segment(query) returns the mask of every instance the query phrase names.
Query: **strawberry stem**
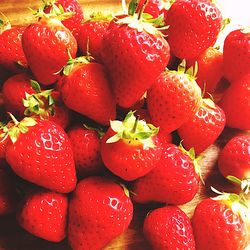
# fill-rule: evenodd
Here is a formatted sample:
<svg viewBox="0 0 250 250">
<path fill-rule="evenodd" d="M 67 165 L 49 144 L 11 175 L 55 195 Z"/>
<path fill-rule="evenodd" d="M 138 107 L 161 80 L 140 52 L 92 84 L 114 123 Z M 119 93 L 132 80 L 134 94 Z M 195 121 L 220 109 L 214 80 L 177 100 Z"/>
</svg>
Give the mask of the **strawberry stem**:
<svg viewBox="0 0 250 250">
<path fill-rule="evenodd" d="M 139 119 L 139 115 L 135 117 L 137 118 L 136 119 L 133 127 L 131 131 L 133 133 L 137 132 L 136 131 L 136 130 L 138 123 Z"/>
<path fill-rule="evenodd" d="M 142 15 L 143 14 L 148 3 L 148 0 L 145 0 L 139 12 L 138 16 L 138 20 L 140 20 Z"/>
<path fill-rule="evenodd" d="M 19 121 L 13 116 L 14 115 L 9 112 L 7 112 L 8 114 L 11 118 L 14 123 L 14 125 L 18 125 L 19 123 Z"/>
</svg>

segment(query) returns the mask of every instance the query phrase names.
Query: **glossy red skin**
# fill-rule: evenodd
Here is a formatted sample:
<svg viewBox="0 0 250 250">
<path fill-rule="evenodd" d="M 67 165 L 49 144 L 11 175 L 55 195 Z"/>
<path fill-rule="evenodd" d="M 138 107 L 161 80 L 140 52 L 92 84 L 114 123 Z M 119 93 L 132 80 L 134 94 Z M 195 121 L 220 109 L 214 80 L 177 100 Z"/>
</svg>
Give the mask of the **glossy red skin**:
<svg viewBox="0 0 250 250">
<path fill-rule="evenodd" d="M 47 191 L 43 191 L 33 192 L 32 194 L 28 194 L 25 198 L 20 205 L 16 216 L 19 225 L 27 231 L 32 234 L 47 241 L 58 242 L 62 241 L 66 237 L 67 208 L 68 210 L 68 200 L 66 195 L 61 194 L 50 191 Z"/>
<path fill-rule="evenodd" d="M 124 232 L 128 228 L 133 216 L 133 205 L 129 197 L 126 196 L 122 187 L 116 183 L 102 177 L 89 177 L 79 182 L 70 202 L 69 211 L 68 238 L 70 246 L 75 250 L 88 250 L 101 249 L 105 246 L 112 240 Z"/>
<path fill-rule="evenodd" d="M 172 4 L 165 17 L 166 25 L 169 25 L 169 27 L 166 31 L 167 36 L 167 40 L 170 46 L 172 53 L 179 58 L 186 59 L 198 57 L 201 53 L 209 47 L 214 45 L 215 42 L 222 26 L 222 17 L 220 12 L 218 8 L 209 0 L 177 0 Z"/>
<path fill-rule="evenodd" d="M 131 141 L 122 139 L 117 142 L 113 143 L 106 143 L 106 141 L 116 133 L 110 128 L 103 137 L 101 144 L 101 153 L 102 159 L 106 167 L 113 173 L 118 176 L 127 181 L 131 181 L 139 178 L 145 175 L 154 169 L 159 161 L 162 151 L 161 146 L 156 135 L 152 138 L 156 147 L 152 148 L 143 149 L 143 145 L 140 143 L 136 145 Z"/>
<path fill-rule="evenodd" d="M 241 135 L 234 137 L 228 142 L 220 153 L 218 163 L 219 169 L 225 178 L 229 175 L 230 175 L 234 176 L 240 179 L 245 179 L 250 178 L 250 154 L 249 150 L 250 146 L 250 136 L 248 135 Z"/>
<path fill-rule="evenodd" d="M 73 14 L 73 16 L 62 21 L 62 24 L 70 30 L 76 39 L 78 39 L 80 28 L 81 30 L 81 23 L 83 22 L 84 16 L 81 5 L 80 4 L 77 0 L 57 0 L 56 3 L 57 7 L 60 4 L 63 8 L 65 12 L 72 12 Z M 45 13 L 49 13 L 50 9 L 50 7 L 48 7 L 45 9 Z"/>
<path fill-rule="evenodd" d="M 86 55 L 87 53 L 87 49 L 89 49 L 89 51 L 90 55 L 94 57 L 96 61 L 100 62 L 101 61 L 101 57 L 102 41 L 104 34 L 105 34 L 110 22 L 108 21 L 103 20 L 97 21 L 91 21 L 91 20 L 82 24 L 79 34 L 78 40 L 78 44 L 82 53 Z"/>
<path fill-rule="evenodd" d="M 195 171 L 194 167 L 193 162 L 190 157 L 181 151 L 176 145 L 172 144 L 167 144 L 164 149 L 160 160 L 156 167 L 149 173 L 135 182 L 132 190 L 135 195 L 133 195 L 133 198 L 136 202 L 141 203 L 158 202 L 176 205 L 184 204 L 192 200 L 198 190 L 199 186 L 199 176 Z"/>
<path fill-rule="evenodd" d="M 158 78 L 156 82 L 148 92 L 147 97 L 148 110 L 151 118 L 154 125 L 159 126 L 166 132 L 169 133 L 177 129 L 184 123 L 190 119 L 192 119 L 197 111 L 201 103 L 201 91 L 196 82 L 188 79 L 187 75 L 175 72 L 176 71 L 164 71 Z"/>
<path fill-rule="evenodd" d="M 228 34 L 228 35 L 224 41 L 223 53 L 224 55 L 223 65 L 224 69 L 224 77 L 228 80 L 233 84 L 233 83 L 241 78 L 245 75 L 250 73 L 250 33 L 244 33 L 240 30 L 235 30 Z"/>
<path fill-rule="evenodd" d="M 55 83 L 59 77 L 59 72 L 62 68 L 67 62 L 69 58 L 67 51 L 67 48 L 74 59 L 77 51 L 77 44 L 76 40 L 70 31 L 59 21 L 55 19 L 47 19 L 43 18 L 37 22 L 28 26 L 23 33 L 22 42 L 23 49 L 29 65 L 35 77 L 38 82 L 45 85 L 49 85 Z"/>
<path fill-rule="evenodd" d="M 0 34 L 0 64 L 13 73 L 18 73 L 22 71 L 22 66 L 21 66 L 16 63 L 20 62 L 23 67 L 27 69 L 27 61 L 24 54 L 22 46 L 22 35 L 26 27 L 18 26 L 17 26 L 6 30 L 1 33 Z"/>
<path fill-rule="evenodd" d="M 190 59 L 187 62 L 188 67 L 194 66 L 196 60 L 198 64 L 198 72 L 196 77 L 196 81 L 199 86 L 203 90 L 207 93 L 214 93 L 217 87 L 219 82 L 223 76 L 223 53 L 217 49 L 213 48 L 214 47 L 210 47 L 207 49 L 201 54 L 196 58 Z"/>
<path fill-rule="evenodd" d="M 107 68 L 109 73 L 117 104 L 124 108 L 128 108 L 135 104 L 153 84 L 157 78 L 167 65 L 170 57 L 169 46 L 163 36 L 159 35 L 157 37 L 145 32 L 139 32 L 135 29 L 131 28 L 126 25 L 120 25 L 112 21 L 104 36 L 102 44 L 102 54 L 101 52 L 102 61 Z"/>
<path fill-rule="evenodd" d="M 4 102 L 5 107 L 7 111 L 17 115 L 17 116 L 22 117 L 25 110 L 25 108 L 22 101 L 25 97 L 25 93 L 32 94 L 36 93 L 35 92 L 30 83 L 31 79 L 31 78 L 28 74 L 24 73 L 22 73 L 12 76 L 5 81 L 2 88 L 2 91 Z"/>
<path fill-rule="evenodd" d="M 249 86 L 250 78 L 250 74 L 249 74 L 236 81 L 232 83 L 230 87 L 226 90 L 222 99 L 219 103 L 219 105 L 224 111 L 226 115 L 226 124 L 228 127 L 237 128 L 243 130 L 249 130 L 250 128 L 250 101 L 249 103 L 250 95 L 250 84 Z"/>
<path fill-rule="evenodd" d="M 72 147 L 76 169 L 77 174 L 80 178 L 88 176 L 95 175 L 102 173 L 104 169 L 101 157 L 101 153 L 100 150 L 101 146 L 101 142 L 99 137 L 96 131 L 87 129 L 82 125 L 78 125 L 69 129 L 68 133 L 67 133 L 72 146 Z"/>
<path fill-rule="evenodd" d="M 234 250 L 243 250 L 247 245 L 247 237 L 249 237 L 247 233 L 247 227 L 243 222 L 239 215 L 233 213 L 231 209 L 225 204 L 221 201 L 215 201 L 209 198 L 207 198 L 200 203 L 196 208 L 192 219 L 192 223 L 196 244 L 196 250 L 209 250 L 213 249 Z"/>
<path fill-rule="evenodd" d="M 4 215 L 9 214 L 15 211 L 17 202 L 17 197 L 14 188 L 14 184 L 5 169 L 2 168 L 2 165 L 0 168 L 0 215 Z"/>
<path fill-rule="evenodd" d="M 67 107 L 81 114 L 86 116 L 103 125 L 108 125 L 110 120 L 114 120 L 116 115 L 116 108 L 114 100 L 109 83 L 106 76 L 104 68 L 101 64 L 95 63 L 90 63 L 88 64 L 82 64 L 75 67 L 69 76 L 63 76 L 62 80 L 61 91 L 62 99 Z"/>
<path fill-rule="evenodd" d="M 168 10 L 162 8 L 162 3 L 163 5 L 164 0 L 149 0 L 145 8 L 144 13 L 148 13 L 148 14 L 152 15 L 153 18 L 157 18 L 160 14 L 164 13 Z M 145 1 L 146 0 L 140 0 L 138 4 L 138 6 L 136 12 L 140 12 L 139 11 L 142 7 Z"/>
<path fill-rule="evenodd" d="M 224 112 L 218 105 L 214 105 L 217 107 L 214 109 L 208 108 L 205 106 L 201 106 L 199 110 L 196 113 L 194 118 L 190 120 L 185 123 L 178 129 L 178 133 L 180 137 L 185 148 L 188 150 L 194 147 L 196 155 L 202 152 L 212 144 L 214 143 L 224 129 L 226 121 Z"/>
<path fill-rule="evenodd" d="M 21 132 L 17 140 L 14 144 L 10 141 L 7 146 L 6 151 L 6 159 L 14 172 L 19 176 L 28 181 L 43 187 L 49 189 L 62 193 L 67 193 L 73 191 L 76 185 L 76 175 L 72 149 L 67 135 L 61 127 L 52 121 L 44 120 L 37 120 L 37 124 L 29 128 L 28 132 L 24 134 Z"/>
<path fill-rule="evenodd" d="M 195 243 L 191 224 L 190 220 L 186 214 L 179 208 L 174 206 L 169 206 L 160 208 L 154 210 L 148 214 L 144 221 L 143 232 L 146 238 L 149 242 L 153 249 L 158 250 L 174 249 L 191 250 L 195 250 Z"/>
</svg>

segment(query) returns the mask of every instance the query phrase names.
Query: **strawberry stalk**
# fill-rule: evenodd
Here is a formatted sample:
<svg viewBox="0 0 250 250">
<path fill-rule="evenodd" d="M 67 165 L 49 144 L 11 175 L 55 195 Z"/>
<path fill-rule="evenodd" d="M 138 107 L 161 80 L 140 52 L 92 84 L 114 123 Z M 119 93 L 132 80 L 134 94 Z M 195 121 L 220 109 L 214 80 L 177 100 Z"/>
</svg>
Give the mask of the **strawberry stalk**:
<svg viewBox="0 0 250 250">
<path fill-rule="evenodd" d="M 138 20 L 140 20 L 142 16 L 142 14 L 143 14 L 148 3 L 148 0 L 145 0 L 142 6 L 142 7 L 139 12 L 138 16 Z"/>
<path fill-rule="evenodd" d="M 240 187 L 243 192 L 243 193 L 247 195 L 249 193 L 250 189 L 250 179 L 244 179 L 242 180 L 234 176 L 229 175 L 229 176 L 226 177 L 227 179 L 236 184 L 239 186 L 240 186 Z"/>
</svg>

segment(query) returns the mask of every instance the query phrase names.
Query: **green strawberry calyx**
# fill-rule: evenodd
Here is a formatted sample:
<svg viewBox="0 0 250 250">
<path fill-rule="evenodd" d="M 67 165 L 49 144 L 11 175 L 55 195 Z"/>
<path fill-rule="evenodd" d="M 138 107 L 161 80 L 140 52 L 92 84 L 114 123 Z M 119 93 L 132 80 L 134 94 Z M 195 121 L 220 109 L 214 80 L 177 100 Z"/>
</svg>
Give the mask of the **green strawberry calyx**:
<svg viewBox="0 0 250 250">
<path fill-rule="evenodd" d="M 92 22 L 104 21 L 109 22 L 113 19 L 113 15 L 111 14 L 106 15 L 101 12 L 93 12 L 90 16 L 90 18 L 86 20 L 85 19 L 83 23 Z"/>
<path fill-rule="evenodd" d="M 16 118 L 10 113 L 8 113 L 12 120 L 5 126 L 2 128 L 3 132 L 0 136 L 0 138 L 6 139 L 8 137 L 10 138 L 13 144 L 16 142 L 21 132 L 22 133 L 24 134 L 28 132 L 29 128 L 30 127 L 35 126 L 37 123 L 35 119 L 35 118 L 30 117 L 26 117 L 21 121 L 20 122 L 16 120 Z"/>
<path fill-rule="evenodd" d="M 44 4 L 44 5 L 37 9 L 39 10 L 35 11 L 31 9 L 30 9 L 33 13 L 34 16 L 40 19 L 56 19 L 62 21 L 72 17 L 75 14 L 72 12 L 65 12 L 64 9 L 61 4 L 55 5 L 56 1 L 51 1 L 43 0 Z M 51 8 L 49 13 L 45 13 L 44 10 L 50 6 Z"/>
<path fill-rule="evenodd" d="M 37 92 L 35 94 L 31 94 L 25 93 L 25 99 L 23 99 L 23 104 L 26 108 L 24 112 L 24 116 L 38 115 L 42 118 L 46 118 L 47 119 L 50 115 L 54 115 L 54 106 L 55 102 L 51 94 L 53 90 L 53 89 L 46 90 L 42 91 L 38 82 L 31 80 L 31 84 L 32 88 Z"/>
<path fill-rule="evenodd" d="M 139 117 L 135 117 L 134 112 L 130 111 L 126 116 L 124 120 L 123 121 L 113 120 L 115 121 L 110 121 L 110 126 L 113 131 L 117 133 L 116 134 L 109 138 L 106 142 L 107 143 L 114 143 L 120 141 L 118 140 L 122 140 L 128 143 L 128 144 L 135 145 L 140 144 L 141 146 L 142 144 L 144 149 L 152 148 L 156 147 L 153 141 L 152 137 L 156 135 L 160 129 L 151 124 L 147 124 L 144 120 L 139 120 Z"/>
<path fill-rule="evenodd" d="M 125 24 L 129 27 L 133 29 L 135 29 L 139 32 L 143 32 L 143 31 L 149 34 L 157 36 L 163 36 L 161 30 L 169 28 L 165 25 L 164 19 L 164 15 L 160 15 L 159 17 L 155 18 L 151 17 L 153 16 L 147 13 L 144 13 L 144 11 L 148 1 L 146 0 L 143 5 L 139 12 L 140 13 L 136 13 L 136 9 L 138 5 L 138 0 L 132 0 L 129 4 L 128 11 L 126 11 L 127 15 L 125 17 L 121 18 L 120 19 L 115 17 L 117 25 L 118 24 Z M 126 3 L 124 3 L 123 6 L 126 6 Z M 122 7 L 125 8 L 126 10 L 126 7 Z"/>
<path fill-rule="evenodd" d="M 178 65 L 177 72 L 177 73 L 182 74 L 186 74 L 189 80 L 191 81 L 195 81 L 197 77 L 198 69 L 198 64 L 196 60 L 194 66 L 191 66 L 191 67 L 187 69 L 186 66 L 186 61 L 185 59 Z M 174 72 L 176 72 L 175 70 Z"/>
<path fill-rule="evenodd" d="M 205 184 L 204 180 L 201 174 L 201 170 L 199 162 L 200 162 L 200 159 L 201 161 L 203 157 L 204 156 L 200 155 L 197 157 L 196 158 L 195 150 L 196 149 L 192 148 L 188 151 L 183 147 L 182 143 L 180 143 L 179 148 L 183 153 L 189 156 L 193 163 L 195 171 L 199 176 L 201 181 L 202 181 L 203 184 Z"/>
<path fill-rule="evenodd" d="M 162 10 L 169 10 L 171 6 L 175 1 L 176 0 L 162 0 L 160 3 L 159 9 Z"/>
<path fill-rule="evenodd" d="M 81 56 L 76 58 L 72 58 L 71 54 L 70 53 L 68 49 L 68 54 L 69 58 L 66 65 L 58 72 L 62 71 L 64 75 L 69 76 L 72 71 L 76 65 L 83 64 L 88 64 L 95 60 L 94 59 L 89 53 L 89 42 L 87 45 L 87 55 L 85 56 Z"/>
<path fill-rule="evenodd" d="M 239 215 L 244 222 L 250 223 L 250 208 L 246 199 L 244 196 L 233 193 L 227 193 L 221 192 L 216 189 L 212 187 L 211 186 L 212 191 L 219 195 L 215 197 L 210 198 L 213 200 L 222 202 L 222 203 L 227 205 L 232 211 L 235 214 Z"/>
<path fill-rule="evenodd" d="M 0 13 L 2 17 L 1 19 L 0 17 L 0 34 L 4 32 L 6 30 L 12 29 L 11 28 L 11 24 L 7 17 L 2 13 Z"/>
<path fill-rule="evenodd" d="M 248 178 L 242 180 L 234 176 L 229 175 L 229 176 L 226 177 L 227 179 L 236 184 L 239 185 L 243 193 L 247 195 L 248 193 L 249 195 L 250 189 L 250 179 Z"/>
</svg>

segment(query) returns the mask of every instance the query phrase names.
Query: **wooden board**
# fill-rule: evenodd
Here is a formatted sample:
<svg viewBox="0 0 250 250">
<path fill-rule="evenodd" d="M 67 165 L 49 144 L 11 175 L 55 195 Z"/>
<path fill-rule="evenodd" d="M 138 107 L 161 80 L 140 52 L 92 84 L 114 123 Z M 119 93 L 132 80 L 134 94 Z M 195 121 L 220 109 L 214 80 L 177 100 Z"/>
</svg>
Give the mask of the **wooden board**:
<svg viewBox="0 0 250 250">
<path fill-rule="evenodd" d="M 235 189 L 219 174 L 217 167 L 217 160 L 220 150 L 231 137 L 242 132 L 240 131 L 230 129 L 226 129 L 215 144 L 207 149 L 201 162 L 202 175 L 206 184 L 205 186 L 201 184 L 199 192 L 192 201 L 180 207 L 191 217 L 195 207 L 202 199 L 211 195 L 210 186 L 213 186 L 218 189 L 227 191 Z M 0 250 L 66 250 L 70 249 L 67 245 L 66 241 L 58 244 L 50 243 L 32 236 L 20 228 L 16 223 L 14 216 L 5 216 L 0 218 Z M 149 206 L 143 206 L 135 205 L 134 218 L 128 230 L 122 235 L 109 244 L 105 249 L 108 250 L 114 249 L 145 250 L 149 249 L 148 245 L 142 235 L 142 229 L 143 221 L 147 213 L 155 207 Z M 33 18 L 29 8 L 35 9 L 40 5 L 41 1 L 35 0 L 0 0 L 0 11 L 4 13 L 10 20 L 14 24 L 27 24 L 32 22 Z M 91 1 L 80 0 L 86 16 L 95 11 L 102 10 L 108 14 L 110 10 L 121 11 L 121 0 L 111 0 L 107 1 L 103 0 L 99 1 L 89 0 Z M 243 133 L 250 133 L 246 131 Z"/>
</svg>

